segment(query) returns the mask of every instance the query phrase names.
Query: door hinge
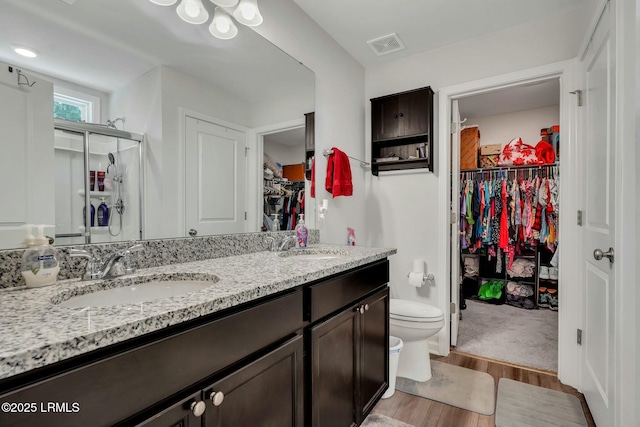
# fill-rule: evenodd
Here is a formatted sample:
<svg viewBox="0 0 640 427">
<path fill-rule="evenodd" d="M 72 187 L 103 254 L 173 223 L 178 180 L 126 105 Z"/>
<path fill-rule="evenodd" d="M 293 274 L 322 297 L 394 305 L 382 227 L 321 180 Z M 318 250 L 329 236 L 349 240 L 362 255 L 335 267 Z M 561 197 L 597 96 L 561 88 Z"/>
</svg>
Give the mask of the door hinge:
<svg viewBox="0 0 640 427">
<path fill-rule="evenodd" d="M 456 304 L 453 302 L 451 302 L 450 305 L 450 312 L 451 314 L 455 314 L 456 312 Z"/>
<path fill-rule="evenodd" d="M 452 122 L 451 125 L 451 133 L 452 135 L 458 132 L 458 124 L 454 122 Z"/>
<path fill-rule="evenodd" d="M 457 222 L 457 216 L 455 212 L 450 212 L 450 224 L 456 224 Z"/>
<path fill-rule="evenodd" d="M 247 211 L 244 212 L 244 216 L 245 222 L 247 219 L 247 215 L 248 217 Z"/>
<path fill-rule="evenodd" d="M 581 329 L 577 329 L 577 344 L 580 345 L 582 344 L 582 331 Z"/>
<path fill-rule="evenodd" d="M 577 224 L 578 226 L 582 226 L 583 222 L 583 211 L 579 210 L 577 212 Z"/>
<path fill-rule="evenodd" d="M 249 147 L 245 147 L 245 157 L 248 157 L 248 154 L 250 149 Z"/>
<path fill-rule="evenodd" d="M 578 90 L 580 89 L 574 91 L 568 92 L 571 94 L 575 94 L 577 97 L 577 104 L 579 107 L 583 106 L 582 90 Z"/>
</svg>

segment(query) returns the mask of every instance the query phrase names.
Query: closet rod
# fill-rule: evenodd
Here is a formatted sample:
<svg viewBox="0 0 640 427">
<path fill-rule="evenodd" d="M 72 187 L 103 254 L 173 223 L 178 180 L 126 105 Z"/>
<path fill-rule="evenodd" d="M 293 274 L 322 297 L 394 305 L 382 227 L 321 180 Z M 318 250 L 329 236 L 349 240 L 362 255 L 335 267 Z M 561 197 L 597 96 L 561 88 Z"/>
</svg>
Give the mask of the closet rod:
<svg viewBox="0 0 640 427">
<path fill-rule="evenodd" d="M 350 158 L 359 162 L 361 167 L 366 167 L 370 165 L 370 163 L 356 158 L 348 155 L 346 156 Z M 333 150 L 329 149 L 325 149 L 324 151 L 323 149 L 323 155 L 326 157 L 334 153 Z"/>
<path fill-rule="evenodd" d="M 541 169 L 551 167 L 555 167 L 560 166 L 556 163 L 548 163 L 550 164 L 538 165 L 511 166 L 485 168 L 469 169 L 461 170 L 460 173 L 478 172 L 495 171 L 507 171 L 507 172 L 511 171 L 531 169 Z"/>
</svg>

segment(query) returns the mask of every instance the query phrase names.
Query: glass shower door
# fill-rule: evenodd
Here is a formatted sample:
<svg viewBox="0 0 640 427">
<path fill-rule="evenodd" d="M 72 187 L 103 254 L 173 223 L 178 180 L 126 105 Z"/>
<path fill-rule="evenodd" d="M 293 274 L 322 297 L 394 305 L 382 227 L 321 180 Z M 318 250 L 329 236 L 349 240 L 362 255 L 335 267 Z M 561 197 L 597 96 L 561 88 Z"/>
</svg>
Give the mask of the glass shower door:
<svg viewBox="0 0 640 427">
<path fill-rule="evenodd" d="M 142 136 L 111 129 L 99 125 L 62 123 L 56 120 L 55 140 L 56 178 L 56 244 L 100 243 L 133 240 L 140 240 L 142 231 L 141 214 L 142 187 L 141 175 Z M 129 135 L 140 139 L 130 139 Z"/>
</svg>

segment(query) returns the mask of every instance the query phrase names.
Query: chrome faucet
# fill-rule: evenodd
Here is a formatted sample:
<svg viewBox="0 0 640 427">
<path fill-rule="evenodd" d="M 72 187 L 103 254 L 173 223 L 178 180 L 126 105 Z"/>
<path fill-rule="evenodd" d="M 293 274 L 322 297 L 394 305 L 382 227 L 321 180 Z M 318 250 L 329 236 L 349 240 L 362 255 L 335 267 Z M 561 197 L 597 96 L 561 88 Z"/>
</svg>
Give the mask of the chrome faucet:
<svg viewBox="0 0 640 427">
<path fill-rule="evenodd" d="M 270 242 L 270 252 L 277 252 L 286 250 L 289 243 L 295 242 L 296 236 L 294 235 L 290 235 L 285 237 L 281 240 L 277 237 L 271 236 L 267 236 L 266 239 L 267 242 Z"/>
<path fill-rule="evenodd" d="M 131 267 L 131 261 L 130 257 L 131 253 L 144 250 L 143 244 L 136 244 L 127 249 L 118 251 L 106 260 L 103 264 L 99 266 L 100 261 L 86 250 L 74 249 L 70 250 L 70 257 L 83 257 L 88 259 L 86 270 L 82 277 L 82 280 L 108 279 L 135 272 L 135 268 Z"/>
</svg>

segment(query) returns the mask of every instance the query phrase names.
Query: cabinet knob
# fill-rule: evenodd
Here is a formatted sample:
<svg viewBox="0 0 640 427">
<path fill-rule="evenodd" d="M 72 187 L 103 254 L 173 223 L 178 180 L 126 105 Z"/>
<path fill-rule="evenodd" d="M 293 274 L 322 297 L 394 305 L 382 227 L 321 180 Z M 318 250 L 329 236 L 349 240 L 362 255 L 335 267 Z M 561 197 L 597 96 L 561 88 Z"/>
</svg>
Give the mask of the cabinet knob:
<svg viewBox="0 0 640 427">
<path fill-rule="evenodd" d="M 405 115 L 403 113 L 399 113 L 399 117 L 403 117 Z"/>
<path fill-rule="evenodd" d="M 209 398 L 215 407 L 216 406 L 220 406 L 224 400 L 224 396 L 223 392 L 220 391 L 216 392 L 212 391 L 209 396 Z"/>
<path fill-rule="evenodd" d="M 360 314 L 364 314 L 365 310 L 365 309 L 364 305 L 363 305 L 359 307 L 359 310 Z"/>
<path fill-rule="evenodd" d="M 197 230 L 193 229 L 190 229 L 188 233 L 191 237 L 195 237 L 197 234 Z"/>
<path fill-rule="evenodd" d="M 364 311 L 368 311 L 369 310 L 369 306 L 370 305 L 366 304 L 364 306 Z"/>
<path fill-rule="evenodd" d="M 394 114 L 394 118 L 398 118 L 398 114 Z"/>
<path fill-rule="evenodd" d="M 206 409 L 206 405 L 204 401 L 192 401 L 190 405 L 190 409 L 194 416 L 199 417 L 203 415 Z"/>
</svg>

